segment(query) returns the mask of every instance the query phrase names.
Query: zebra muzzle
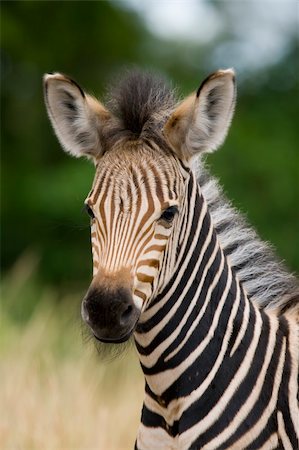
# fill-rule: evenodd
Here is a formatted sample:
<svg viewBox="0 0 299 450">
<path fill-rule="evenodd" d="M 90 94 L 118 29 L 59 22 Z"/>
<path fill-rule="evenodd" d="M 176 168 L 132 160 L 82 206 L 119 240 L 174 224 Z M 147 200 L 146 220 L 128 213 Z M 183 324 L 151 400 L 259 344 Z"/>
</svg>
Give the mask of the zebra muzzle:
<svg viewBox="0 0 299 450">
<path fill-rule="evenodd" d="M 81 313 L 83 320 L 87 323 L 96 339 L 102 342 L 119 343 L 123 342 L 129 339 L 137 324 L 140 315 L 140 311 L 134 303 L 130 290 L 124 288 L 120 288 L 113 290 L 107 290 L 107 288 L 95 287 L 91 287 L 88 291 L 82 302 Z"/>
</svg>

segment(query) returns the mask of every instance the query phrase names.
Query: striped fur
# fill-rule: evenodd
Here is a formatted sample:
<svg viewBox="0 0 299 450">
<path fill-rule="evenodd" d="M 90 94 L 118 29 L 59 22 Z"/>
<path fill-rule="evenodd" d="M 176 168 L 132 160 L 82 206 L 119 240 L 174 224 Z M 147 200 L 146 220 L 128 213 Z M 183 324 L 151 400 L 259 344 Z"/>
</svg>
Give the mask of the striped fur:
<svg viewBox="0 0 299 450">
<path fill-rule="evenodd" d="M 141 317 L 135 336 L 137 347 L 146 381 L 146 394 L 136 448 L 141 449 L 234 448 L 297 448 L 299 411 L 297 401 L 298 351 L 298 329 L 294 317 L 286 315 L 279 317 L 275 313 L 262 311 L 251 301 L 230 266 L 220 245 L 205 201 L 195 180 L 191 174 L 187 203 L 192 210 L 187 211 L 188 220 L 184 226 L 187 230 L 199 227 L 198 239 L 186 239 L 179 249 L 172 278 Z"/>
<path fill-rule="evenodd" d="M 97 288 L 107 300 L 123 286 L 131 293 L 139 318 L 134 327 L 134 337 L 146 383 L 144 404 L 136 444 L 137 449 L 263 449 L 297 448 L 299 444 L 298 427 L 299 420 L 298 395 L 299 302 L 297 282 L 274 257 L 268 245 L 260 241 L 256 234 L 225 198 L 215 179 L 208 174 L 200 157 L 193 156 L 217 147 L 224 139 L 234 110 L 235 94 L 233 71 L 217 71 L 206 79 L 197 92 L 176 106 L 173 95 L 160 81 L 134 74 L 125 80 L 113 94 L 107 108 L 95 104 L 71 81 L 57 75 L 46 78 L 46 101 L 51 121 L 66 150 L 76 155 L 92 156 L 96 164 L 96 174 L 92 189 L 86 201 L 92 220 L 92 244 L 94 265 L 93 290 Z M 92 128 L 94 147 L 87 138 L 81 145 L 75 131 L 86 133 L 92 122 L 98 133 Z M 92 315 L 97 318 L 97 305 L 94 301 Z M 70 145 L 70 135 L 76 144 L 74 151 Z M 70 118 L 60 125 L 65 113 Z"/>
</svg>

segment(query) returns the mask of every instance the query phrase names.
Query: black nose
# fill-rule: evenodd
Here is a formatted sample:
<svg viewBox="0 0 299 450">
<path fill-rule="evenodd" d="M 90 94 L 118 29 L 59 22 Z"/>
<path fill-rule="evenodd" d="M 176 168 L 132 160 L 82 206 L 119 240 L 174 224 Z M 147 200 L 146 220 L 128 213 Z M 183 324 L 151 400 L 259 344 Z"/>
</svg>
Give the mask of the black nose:
<svg viewBox="0 0 299 450">
<path fill-rule="evenodd" d="M 82 318 L 91 328 L 96 338 L 104 342 L 122 342 L 128 339 L 132 333 L 139 317 L 140 312 L 133 302 L 131 292 L 125 289 L 118 289 L 113 291 L 99 288 L 91 288 L 87 293 L 82 303 Z"/>
</svg>

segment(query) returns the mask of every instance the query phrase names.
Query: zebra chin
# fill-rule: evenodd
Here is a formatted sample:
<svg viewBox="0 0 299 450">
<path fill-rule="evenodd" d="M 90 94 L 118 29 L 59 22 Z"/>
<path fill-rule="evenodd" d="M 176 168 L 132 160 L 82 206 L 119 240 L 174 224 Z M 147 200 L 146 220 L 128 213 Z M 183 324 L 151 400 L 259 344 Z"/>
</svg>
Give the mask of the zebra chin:
<svg viewBox="0 0 299 450">
<path fill-rule="evenodd" d="M 82 302 L 81 310 L 81 314 L 84 321 L 89 327 L 96 340 L 105 343 L 118 344 L 127 341 L 133 333 L 136 327 L 140 315 L 140 311 L 134 303 L 130 290 L 125 288 L 119 288 L 115 290 L 108 290 L 105 288 L 95 287 L 91 287 L 88 291 Z"/>
<path fill-rule="evenodd" d="M 97 335 L 93 334 L 94 338 L 98 341 L 102 343 L 114 344 L 118 344 L 123 343 L 129 340 L 133 332 L 133 330 L 121 337 L 116 339 L 100 338 Z"/>
</svg>

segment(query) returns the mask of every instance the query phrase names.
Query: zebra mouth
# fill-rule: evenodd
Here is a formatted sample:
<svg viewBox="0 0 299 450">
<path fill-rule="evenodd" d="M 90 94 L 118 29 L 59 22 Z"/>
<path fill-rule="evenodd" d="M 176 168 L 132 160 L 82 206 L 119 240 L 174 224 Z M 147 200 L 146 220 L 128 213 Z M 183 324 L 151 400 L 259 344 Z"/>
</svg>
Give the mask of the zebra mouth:
<svg viewBox="0 0 299 450">
<path fill-rule="evenodd" d="M 115 344 L 122 343 L 128 340 L 132 334 L 133 330 L 131 330 L 123 336 L 122 337 L 114 338 L 100 338 L 93 333 L 94 337 L 100 342 L 104 343 L 108 343 Z"/>
</svg>

